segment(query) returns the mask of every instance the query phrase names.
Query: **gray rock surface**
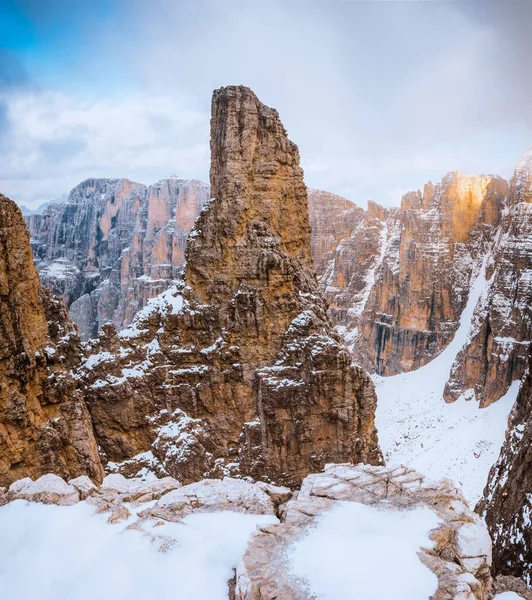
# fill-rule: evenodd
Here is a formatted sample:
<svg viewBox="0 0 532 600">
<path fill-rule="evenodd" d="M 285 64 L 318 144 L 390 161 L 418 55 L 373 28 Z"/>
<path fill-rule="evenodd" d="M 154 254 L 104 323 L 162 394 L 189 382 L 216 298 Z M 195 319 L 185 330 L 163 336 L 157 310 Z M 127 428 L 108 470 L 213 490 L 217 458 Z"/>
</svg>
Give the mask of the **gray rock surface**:
<svg viewBox="0 0 532 600">
<path fill-rule="evenodd" d="M 175 279 L 184 259 L 184 251 L 187 235 L 202 207 L 209 198 L 209 186 L 199 181 L 179 179 L 171 177 L 150 186 L 135 183 L 125 179 L 89 179 L 76 186 L 64 202 L 49 204 L 41 214 L 26 215 L 26 221 L 30 234 L 36 265 L 43 283 L 66 300 L 72 317 L 77 322 L 82 340 L 95 337 L 105 322 L 112 322 L 120 329 L 130 323 L 135 313 L 145 305 L 148 299 L 165 290 Z"/>
</svg>

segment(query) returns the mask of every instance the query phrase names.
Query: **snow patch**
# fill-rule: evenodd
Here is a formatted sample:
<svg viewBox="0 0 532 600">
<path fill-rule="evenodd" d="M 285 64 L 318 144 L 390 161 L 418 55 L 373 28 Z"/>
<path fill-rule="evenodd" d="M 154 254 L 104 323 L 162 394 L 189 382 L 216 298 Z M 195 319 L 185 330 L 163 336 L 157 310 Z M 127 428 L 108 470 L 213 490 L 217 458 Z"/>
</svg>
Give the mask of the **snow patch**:
<svg viewBox="0 0 532 600">
<path fill-rule="evenodd" d="M 434 512 L 426 508 L 404 511 L 383 510 L 353 502 L 341 502 L 338 506 L 320 517 L 316 526 L 301 540 L 295 543 L 289 551 L 288 558 L 293 574 L 307 583 L 311 593 L 321 600 L 381 600 L 388 597 L 397 600 L 425 600 L 433 595 L 438 587 L 438 580 L 435 574 L 422 564 L 417 554 L 421 547 L 432 548 L 434 544 L 429 538 L 429 532 L 438 526 L 439 520 Z M 386 572 L 383 577 L 383 564 Z"/>
<path fill-rule="evenodd" d="M 0 508 L 0 529 L 2 536 L 0 547 L 0 597 L 16 599 L 37 598 L 44 600 L 68 599 L 73 600 L 115 600 L 119 599 L 138 600 L 153 598 L 160 600 L 190 599 L 199 600 L 227 600 L 227 582 L 232 576 L 232 570 L 243 554 L 249 537 L 258 526 L 278 522 L 274 516 L 223 512 L 189 515 L 179 523 L 165 523 L 161 526 L 152 525 L 153 534 L 164 536 L 153 542 L 143 532 L 127 529 L 129 521 L 111 525 L 106 522 L 109 514 L 94 514 L 94 508 L 84 502 L 68 507 L 27 503 L 19 499 Z M 31 576 L 27 575 L 31 564 Z"/>
<path fill-rule="evenodd" d="M 373 375 L 378 398 L 376 422 L 379 433 L 379 442 L 389 466 L 406 464 L 433 479 L 450 478 L 455 484 L 460 485 L 467 500 L 474 504 L 480 499 L 491 467 L 496 461 L 503 443 L 509 414 L 517 396 L 520 381 L 514 382 L 504 397 L 487 408 L 479 409 L 471 391 L 462 395 L 455 403 L 447 404 L 443 399 L 443 392 L 455 357 L 469 338 L 471 322 L 476 305 L 484 298 L 488 283 L 485 278 L 486 256 L 481 271 L 472 284 L 467 305 L 462 314 L 459 327 L 453 339 L 441 354 L 428 364 L 414 371 L 385 378 Z"/>
</svg>

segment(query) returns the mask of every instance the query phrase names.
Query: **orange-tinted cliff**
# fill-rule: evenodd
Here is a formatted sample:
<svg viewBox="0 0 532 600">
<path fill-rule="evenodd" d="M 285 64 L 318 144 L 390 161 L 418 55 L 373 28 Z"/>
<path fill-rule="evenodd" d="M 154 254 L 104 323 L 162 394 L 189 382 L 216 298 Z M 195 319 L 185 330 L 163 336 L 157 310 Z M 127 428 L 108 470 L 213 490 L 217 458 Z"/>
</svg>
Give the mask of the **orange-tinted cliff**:
<svg viewBox="0 0 532 600">
<path fill-rule="evenodd" d="M 17 479 L 28 476 L 35 478 L 50 471 L 68 478 L 87 473 L 96 480 L 101 478 L 102 470 L 88 412 L 69 371 L 79 362 L 79 342 L 73 325 L 67 318 L 63 305 L 41 289 L 39 279 L 33 263 L 28 235 L 22 215 L 16 204 L 0 194 L 0 485 L 8 484 Z"/>
</svg>

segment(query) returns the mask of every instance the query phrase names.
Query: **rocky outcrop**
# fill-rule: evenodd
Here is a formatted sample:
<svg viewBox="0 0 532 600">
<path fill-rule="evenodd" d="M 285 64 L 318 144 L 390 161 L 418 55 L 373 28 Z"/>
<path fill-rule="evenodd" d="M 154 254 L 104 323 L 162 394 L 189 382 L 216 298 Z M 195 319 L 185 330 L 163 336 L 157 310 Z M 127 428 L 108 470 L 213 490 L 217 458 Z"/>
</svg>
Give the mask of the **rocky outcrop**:
<svg viewBox="0 0 532 600">
<path fill-rule="evenodd" d="M 73 325 L 67 318 L 64 305 L 40 287 L 39 279 L 33 263 L 29 240 L 22 214 L 14 202 L 0 194 L 0 485 L 6 485 L 22 477 L 37 477 L 45 473 L 54 473 L 69 478 L 85 473 L 96 479 L 101 479 L 102 470 L 88 412 L 69 372 L 79 361 L 79 341 Z"/>
<path fill-rule="evenodd" d="M 114 463 L 124 461 L 130 475 L 135 467 L 152 465 L 183 481 L 193 481 L 211 475 L 238 473 L 295 486 L 307 474 L 334 460 L 377 463 L 381 460 L 374 423 L 376 398 L 373 384 L 365 372 L 352 364 L 351 357 L 332 327 L 314 273 L 311 253 L 307 198 L 297 147 L 288 139 L 276 111 L 261 104 L 251 90 L 240 86 L 219 89 L 213 95 L 211 129 L 211 188 L 214 199 L 203 210 L 187 243 L 184 280 L 148 304 L 130 327 L 117 336 L 109 327 L 92 349 L 76 375 L 87 399 L 100 447 L 106 458 Z"/>
<path fill-rule="evenodd" d="M 184 486 L 171 477 L 126 479 L 119 475 L 108 475 L 100 485 L 95 485 L 85 476 L 67 482 L 54 475 L 45 475 L 34 481 L 28 478 L 13 483 L 8 490 L 0 489 L 0 511 L 16 508 L 5 505 L 15 500 L 59 505 L 54 511 L 55 524 L 71 524 L 74 513 L 82 524 L 84 518 L 94 519 L 95 535 L 126 535 L 132 544 L 140 535 L 150 541 L 150 552 L 162 552 L 178 568 L 206 569 L 205 553 L 190 560 L 181 551 L 188 535 L 193 537 L 195 545 L 207 543 L 195 525 L 199 518 L 237 512 L 259 525 L 239 550 L 228 557 L 219 555 L 220 548 L 224 549 L 222 530 L 215 526 L 207 534 L 215 543 L 207 558 L 226 565 L 227 579 L 232 566 L 236 576 L 228 582 L 229 597 L 238 600 L 311 599 L 319 594 L 294 569 L 294 549 L 320 531 L 322 546 L 314 549 L 317 555 L 304 555 L 308 568 L 320 560 L 320 575 L 341 598 L 348 593 L 354 580 L 361 593 L 369 583 L 371 590 L 391 590 L 405 597 L 404 590 L 412 589 L 418 595 L 428 582 L 433 591 L 429 596 L 435 600 L 487 600 L 493 596 L 493 582 L 490 574 L 491 542 L 484 522 L 468 508 L 461 495 L 449 481 L 431 482 L 415 471 L 402 467 L 391 469 L 366 465 L 338 464 L 326 466 L 322 473 L 309 475 L 297 492 L 263 483 L 230 478 L 204 480 Z M 527 592 L 511 577 L 497 577 L 496 591 L 517 590 L 527 599 Z M 349 587 L 340 587 L 329 569 L 332 560 L 339 560 L 342 583 Z M 380 522 L 386 528 L 365 546 L 366 536 Z M 380 575 L 385 566 L 388 580 L 381 581 L 362 571 L 359 564 Z M 369 518 L 361 522 L 348 521 L 354 508 Z M 80 502 L 91 507 L 81 506 L 73 512 L 66 507 Z M 191 591 L 197 590 L 197 582 L 192 581 Z M 404 565 L 405 571 L 398 571 L 398 565 Z M 216 525 L 216 520 L 203 521 Z"/>
<path fill-rule="evenodd" d="M 339 196 L 320 190 L 308 188 L 308 206 L 311 229 L 311 247 L 316 271 L 326 278 L 331 268 L 331 263 L 339 261 L 339 266 L 349 269 L 350 265 L 343 262 L 340 257 L 335 256 L 340 249 L 339 244 L 352 236 L 354 231 L 364 218 L 365 211 L 352 202 Z M 344 281 L 350 278 L 345 276 Z"/>
<path fill-rule="evenodd" d="M 504 395 L 512 381 L 522 378 L 527 368 L 530 345 L 532 338 L 532 150 L 519 161 L 510 185 L 508 197 L 502 219 L 486 269 L 486 290 L 476 308 L 473 318 L 468 342 L 456 359 L 445 392 L 446 401 L 454 401 L 465 391 L 473 393 L 483 406 L 487 406 Z"/>
<path fill-rule="evenodd" d="M 371 371 L 384 375 L 391 375 L 420 367 L 437 356 L 452 338 L 467 300 L 471 278 L 479 270 L 482 257 L 495 237 L 507 191 L 506 181 L 490 177 L 469 177 L 457 172 L 446 176 L 439 185 L 427 184 L 422 192 L 412 192 L 403 197 L 400 209 L 385 209 L 371 201 L 350 235 L 340 240 L 333 258 L 318 273 L 321 285 L 330 303 L 331 316 L 353 348 L 356 359 Z M 315 237 L 322 237 L 319 220 Z"/>
<path fill-rule="evenodd" d="M 527 377 L 521 387 L 518 397 L 511 414 L 505 441 L 498 460 L 491 470 L 487 486 L 477 510 L 485 518 L 494 542 L 494 573 L 523 579 L 532 587 L 532 413 L 532 357 Z"/>
<path fill-rule="evenodd" d="M 410 510 L 423 508 L 434 512 L 437 516 L 435 528 L 430 532 L 431 547 L 420 547 L 417 553 L 420 561 L 437 576 L 437 591 L 430 597 L 434 600 L 460 599 L 469 600 L 487 600 L 491 598 L 492 582 L 490 571 L 492 547 L 484 522 L 468 508 L 460 493 L 449 481 L 431 482 L 416 472 L 403 467 L 392 469 L 362 465 L 328 465 L 322 473 L 309 475 L 304 481 L 300 491 L 281 509 L 281 523 L 262 527 L 251 537 L 245 554 L 236 571 L 235 600 L 273 600 L 277 598 L 305 600 L 317 597 L 295 574 L 290 562 L 291 549 L 321 523 L 324 516 L 349 502 L 375 507 L 383 517 L 392 512 L 404 514 Z M 362 551 L 372 552 L 372 547 Z"/>
<path fill-rule="evenodd" d="M 450 173 L 437 187 L 427 183 L 423 192 L 408 194 L 403 198 L 397 224 L 387 227 L 391 234 L 387 236 L 389 246 L 384 249 L 382 263 L 363 313 L 359 329 L 360 347 L 369 354 L 361 356 L 365 365 L 369 360 L 379 374 L 388 375 L 417 368 L 427 363 L 440 353 L 453 337 L 467 302 L 472 279 L 479 272 L 482 259 L 495 236 L 507 189 L 506 182 L 502 179 L 487 177 L 467 177 L 459 173 Z"/>
<path fill-rule="evenodd" d="M 309 205 L 313 224 L 313 246 L 320 285 L 330 304 L 330 316 L 345 338 L 357 361 L 370 371 L 384 376 L 419 368 L 437 356 L 450 342 L 457 329 L 473 283 L 478 277 L 485 288 L 472 319 L 467 343 L 455 360 L 444 395 L 449 403 L 464 394 L 486 406 L 504 395 L 512 382 L 524 376 L 532 333 L 532 203 L 532 152 L 527 152 L 521 160 L 509 185 L 503 179 L 494 177 L 467 177 L 460 173 L 449 173 L 439 185 L 427 184 L 423 190 L 404 195 L 400 209 L 384 209 L 370 201 L 367 211 L 346 212 L 345 204 L 325 195 Z M 338 214 L 338 219 L 324 216 L 329 212 Z"/>
<path fill-rule="evenodd" d="M 205 183 L 170 177 L 148 187 L 125 179 L 88 179 L 72 190 L 66 202 L 50 204 L 42 214 L 30 215 L 26 217 L 37 268 L 43 283 L 64 298 L 84 340 L 95 337 L 105 322 L 112 322 L 120 329 L 130 323 L 134 315 L 146 304 L 147 300 L 164 291 L 173 283 L 183 262 L 186 238 L 200 210 L 209 197 L 209 188 Z"/>
</svg>

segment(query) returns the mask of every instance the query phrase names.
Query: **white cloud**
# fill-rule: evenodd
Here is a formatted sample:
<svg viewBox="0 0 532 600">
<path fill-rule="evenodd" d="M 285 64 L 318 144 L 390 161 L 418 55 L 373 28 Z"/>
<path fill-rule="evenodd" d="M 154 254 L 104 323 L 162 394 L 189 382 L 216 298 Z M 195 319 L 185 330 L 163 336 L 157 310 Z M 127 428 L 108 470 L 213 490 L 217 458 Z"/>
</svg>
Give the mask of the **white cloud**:
<svg viewBox="0 0 532 600">
<path fill-rule="evenodd" d="M 11 127 L 0 146 L 0 186 L 23 200 L 60 194 L 86 176 L 123 176 L 151 182 L 169 171 L 205 179 L 208 174 L 208 125 L 211 91 L 220 85 L 243 84 L 252 87 L 263 102 L 278 109 L 291 138 L 299 145 L 308 184 L 342 194 L 362 204 L 369 198 L 388 204 L 398 204 L 399 192 L 419 188 L 429 179 L 436 180 L 453 168 L 471 173 L 490 172 L 508 176 L 523 149 L 532 143 L 531 73 L 527 64 L 532 44 L 520 13 L 491 2 L 347 2 L 202 0 L 183 2 L 127 0 L 110 21 L 83 34 L 98 48 L 97 59 L 85 51 L 82 75 L 73 73 L 67 85 L 78 90 L 90 88 L 88 73 L 106 73 L 101 56 L 109 56 L 113 72 L 121 71 L 138 93 L 109 96 L 108 88 L 95 86 L 91 93 L 101 99 L 84 102 L 65 92 L 20 93 L 7 99 Z M 109 76 L 109 84 L 114 89 L 116 78 Z"/>
<path fill-rule="evenodd" d="M 62 194 L 87 177 L 127 177 L 134 180 L 150 183 L 172 172 L 184 177 L 206 177 L 208 172 L 208 115 L 182 105 L 175 96 L 126 95 L 121 97 L 92 101 L 82 101 L 58 92 L 26 92 L 22 91 L 4 97 L 8 112 L 9 128 L 0 147 L 0 185 L 3 192 L 18 201 L 33 206 Z"/>
</svg>

